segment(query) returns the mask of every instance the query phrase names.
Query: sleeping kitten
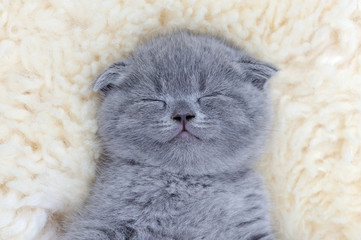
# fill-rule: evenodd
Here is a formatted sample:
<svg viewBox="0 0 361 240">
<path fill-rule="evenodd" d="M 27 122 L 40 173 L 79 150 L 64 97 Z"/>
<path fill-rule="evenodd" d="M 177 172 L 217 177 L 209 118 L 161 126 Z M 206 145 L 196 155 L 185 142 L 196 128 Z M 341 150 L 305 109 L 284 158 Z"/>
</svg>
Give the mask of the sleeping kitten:
<svg viewBox="0 0 361 240">
<path fill-rule="evenodd" d="M 137 48 L 132 56 L 109 67 L 94 81 L 94 90 L 102 93 L 103 99 L 99 116 L 99 134 L 103 150 L 103 159 L 98 168 L 96 180 L 88 200 L 79 214 L 72 222 L 65 233 L 64 240 L 153 240 L 168 239 L 176 240 L 205 239 L 210 240 L 257 239 L 268 240 L 275 239 L 271 231 L 267 202 L 261 179 L 251 168 L 263 150 L 270 125 L 271 112 L 267 81 L 277 72 L 275 67 L 256 59 L 220 40 L 213 37 L 180 32 L 156 38 Z"/>
</svg>

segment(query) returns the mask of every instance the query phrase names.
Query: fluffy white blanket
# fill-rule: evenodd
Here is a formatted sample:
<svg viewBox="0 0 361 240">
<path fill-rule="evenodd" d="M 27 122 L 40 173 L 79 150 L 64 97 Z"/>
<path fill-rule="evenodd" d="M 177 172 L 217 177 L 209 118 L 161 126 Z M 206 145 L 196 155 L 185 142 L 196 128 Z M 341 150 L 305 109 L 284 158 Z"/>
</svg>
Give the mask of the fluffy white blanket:
<svg viewBox="0 0 361 240">
<path fill-rule="evenodd" d="M 361 2 L 354 0 L 296 0 L 292 1 L 262 0 L 173 0 L 83 0 L 75 1 L 53 0 L 1 0 L 0 8 L 0 240 L 56 239 L 61 220 L 80 206 L 86 196 L 94 174 L 95 160 L 99 154 L 96 139 L 96 114 L 98 101 L 90 86 L 95 76 L 112 62 L 129 54 L 139 42 L 153 34 L 176 28 L 186 28 L 198 32 L 218 32 L 249 52 L 278 66 L 281 70 L 272 83 L 272 91 L 275 110 L 275 122 L 268 152 L 257 166 L 267 182 L 270 193 L 274 226 L 280 240 L 356 240 L 361 238 Z"/>
</svg>

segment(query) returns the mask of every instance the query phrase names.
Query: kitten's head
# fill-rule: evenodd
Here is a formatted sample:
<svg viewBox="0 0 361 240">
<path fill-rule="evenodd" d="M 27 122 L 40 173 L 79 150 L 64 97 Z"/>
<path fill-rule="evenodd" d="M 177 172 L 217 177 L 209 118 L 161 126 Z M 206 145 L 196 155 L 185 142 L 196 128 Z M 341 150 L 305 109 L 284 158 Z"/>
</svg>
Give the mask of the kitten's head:
<svg viewBox="0 0 361 240">
<path fill-rule="evenodd" d="M 262 152 L 270 123 L 270 104 L 268 96 L 268 80 L 277 70 L 270 65 L 255 59 L 220 40 L 212 37 L 195 35 L 183 32 L 154 39 L 136 49 L 132 56 L 109 67 L 95 81 L 93 90 L 102 92 L 103 98 L 99 119 L 99 133 L 105 154 L 110 158 L 129 159 L 148 165 L 158 166 L 172 172 L 181 172 L 187 174 L 209 174 L 238 169 L 248 164 Z"/>
</svg>

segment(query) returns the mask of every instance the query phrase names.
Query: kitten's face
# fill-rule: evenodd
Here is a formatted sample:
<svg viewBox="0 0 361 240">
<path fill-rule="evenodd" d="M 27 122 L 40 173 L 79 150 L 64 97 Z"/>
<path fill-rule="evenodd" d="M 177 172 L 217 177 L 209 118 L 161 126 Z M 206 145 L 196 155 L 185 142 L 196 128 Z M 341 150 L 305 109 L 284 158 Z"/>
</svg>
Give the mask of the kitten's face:
<svg viewBox="0 0 361 240">
<path fill-rule="evenodd" d="M 105 152 L 112 157 L 129 158 L 142 163 L 162 167 L 170 171 L 194 174 L 202 174 L 230 170 L 248 163 L 250 159 L 258 154 L 264 143 L 266 130 L 269 126 L 269 106 L 264 84 L 275 71 L 272 67 L 256 61 L 243 53 L 227 46 L 218 40 L 183 33 L 155 40 L 138 49 L 132 57 L 123 62 L 114 65 L 100 76 L 94 86 L 104 92 L 104 99 L 100 113 L 99 132 Z"/>
</svg>

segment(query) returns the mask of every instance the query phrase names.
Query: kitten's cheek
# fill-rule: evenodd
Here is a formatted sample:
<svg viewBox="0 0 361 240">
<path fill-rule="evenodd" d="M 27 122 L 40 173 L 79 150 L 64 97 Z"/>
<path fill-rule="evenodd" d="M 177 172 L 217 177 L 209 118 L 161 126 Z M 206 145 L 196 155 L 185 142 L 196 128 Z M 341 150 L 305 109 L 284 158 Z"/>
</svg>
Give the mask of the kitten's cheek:
<svg viewBox="0 0 361 240">
<path fill-rule="evenodd" d="M 157 129 L 153 129 L 154 132 L 153 133 L 151 138 L 156 141 L 161 143 L 165 143 L 170 141 L 176 136 L 177 136 L 182 129 L 181 125 L 176 127 L 168 128 L 161 129 L 163 128 Z"/>
<path fill-rule="evenodd" d="M 221 132 L 220 131 L 218 128 L 219 127 L 212 126 L 214 127 L 200 127 L 189 125 L 188 128 L 189 131 L 193 134 L 201 139 L 206 141 L 209 140 L 219 138 Z"/>
</svg>

